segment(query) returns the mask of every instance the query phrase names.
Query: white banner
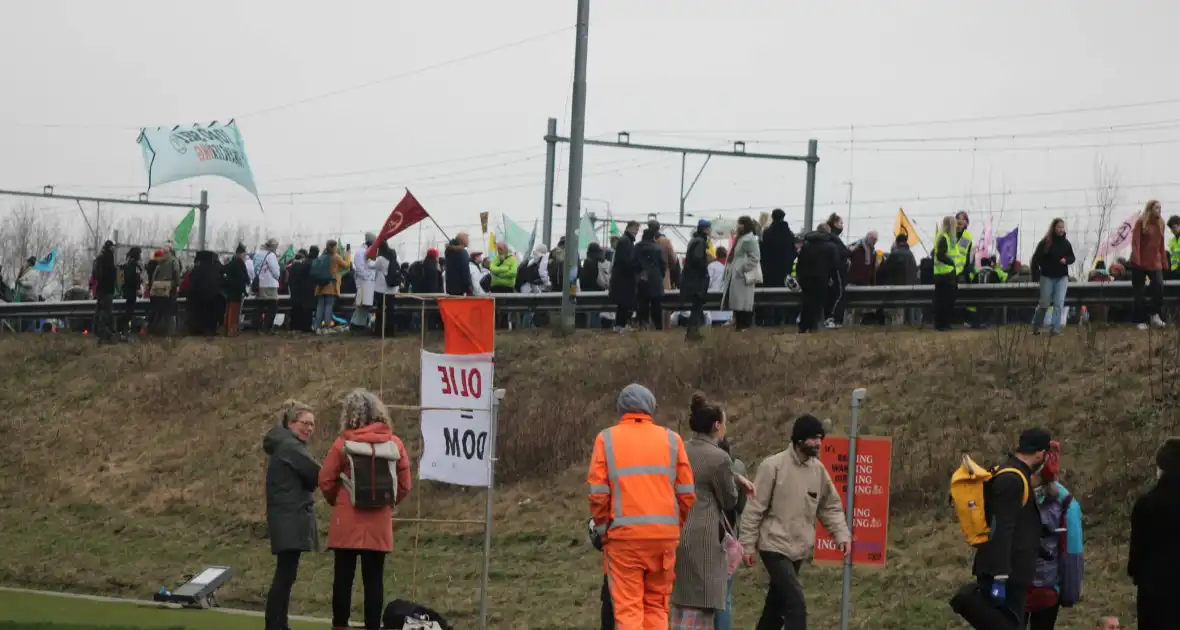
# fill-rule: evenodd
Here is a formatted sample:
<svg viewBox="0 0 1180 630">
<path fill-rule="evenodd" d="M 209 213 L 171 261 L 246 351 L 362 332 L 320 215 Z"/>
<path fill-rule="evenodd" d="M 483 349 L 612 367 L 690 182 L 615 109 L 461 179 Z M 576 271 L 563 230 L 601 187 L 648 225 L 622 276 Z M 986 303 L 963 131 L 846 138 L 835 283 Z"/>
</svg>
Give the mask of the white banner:
<svg viewBox="0 0 1180 630">
<path fill-rule="evenodd" d="M 257 197 L 258 193 L 240 134 L 235 121 L 222 125 L 212 122 L 205 126 L 142 129 L 137 141 L 141 147 L 149 181 L 148 187 L 201 176 L 218 176 L 231 180 L 249 191 Z"/>
<path fill-rule="evenodd" d="M 469 410 L 437 409 L 422 411 L 421 429 L 423 438 L 423 454 L 420 461 L 419 478 L 423 480 L 432 480 L 457 485 L 481 487 L 488 487 L 491 481 L 488 457 L 491 426 L 490 410 L 473 411 Z"/>
<path fill-rule="evenodd" d="M 438 354 L 421 351 L 421 406 L 422 410 L 442 409 L 491 410 L 493 398 L 493 375 L 494 365 L 491 354 L 467 355 Z"/>
</svg>

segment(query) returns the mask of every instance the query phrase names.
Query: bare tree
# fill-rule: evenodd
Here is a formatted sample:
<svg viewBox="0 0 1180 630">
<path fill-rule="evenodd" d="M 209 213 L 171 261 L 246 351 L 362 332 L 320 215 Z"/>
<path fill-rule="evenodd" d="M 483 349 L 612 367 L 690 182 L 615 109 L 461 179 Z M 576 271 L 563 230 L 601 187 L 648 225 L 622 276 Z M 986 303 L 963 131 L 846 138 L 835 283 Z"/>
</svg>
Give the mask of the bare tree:
<svg viewBox="0 0 1180 630">
<path fill-rule="evenodd" d="M 1108 238 L 1112 228 L 1114 211 L 1117 206 L 1120 193 L 1119 173 L 1117 167 L 1108 164 L 1102 154 L 1098 154 L 1095 159 L 1094 172 L 1094 189 L 1088 204 L 1093 210 L 1084 225 L 1079 225 L 1081 238 L 1075 245 L 1080 251 L 1075 251 L 1076 260 L 1074 274 L 1080 277 L 1093 267 L 1102 245 Z"/>
<path fill-rule="evenodd" d="M 50 221 L 30 203 L 22 203 L 9 211 L 0 224 L 0 261 L 7 275 L 14 278 L 26 260 L 31 257 L 39 259 L 48 254 L 54 247 L 59 245 L 61 231 L 56 222 Z"/>
</svg>

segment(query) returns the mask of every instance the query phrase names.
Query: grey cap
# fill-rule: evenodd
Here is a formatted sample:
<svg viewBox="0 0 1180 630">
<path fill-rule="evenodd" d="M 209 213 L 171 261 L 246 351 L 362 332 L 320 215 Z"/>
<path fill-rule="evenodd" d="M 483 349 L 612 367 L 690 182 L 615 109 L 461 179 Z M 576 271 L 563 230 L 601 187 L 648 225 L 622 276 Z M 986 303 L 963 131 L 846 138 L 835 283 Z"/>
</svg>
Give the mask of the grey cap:
<svg viewBox="0 0 1180 630">
<path fill-rule="evenodd" d="M 371 232 L 365 232 L 364 238 L 366 243 L 370 244 L 376 241 L 377 237 L 375 233 Z"/>
<path fill-rule="evenodd" d="M 656 407 L 656 400 L 651 391 L 641 385 L 633 383 L 625 387 L 621 392 L 617 401 L 617 409 L 619 413 L 638 412 L 649 414 L 654 414 Z"/>
</svg>

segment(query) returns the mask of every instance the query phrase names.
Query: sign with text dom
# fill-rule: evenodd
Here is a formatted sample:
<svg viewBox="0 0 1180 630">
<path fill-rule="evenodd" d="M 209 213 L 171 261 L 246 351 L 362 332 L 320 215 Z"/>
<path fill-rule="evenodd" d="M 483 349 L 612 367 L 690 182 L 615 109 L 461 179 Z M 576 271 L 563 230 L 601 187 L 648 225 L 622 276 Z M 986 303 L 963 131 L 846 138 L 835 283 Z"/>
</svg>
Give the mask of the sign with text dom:
<svg viewBox="0 0 1180 630">
<path fill-rule="evenodd" d="M 423 453 L 420 461 L 419 478 L 463 486 L 488 487 L 491 482 L 491 469 L 488 459 L 488 443 L 491 428 L 490 411 L 436 409 L 422 411 L 421 429 L 423 438 Z"/>
<path fill-rule="evenodd" d="M 421 407 L 424 411 L 441 409 L 491 411 L 493 398 L 493 360 L 491 354 L 464 355 L 438 354 L 422 351 L 421 358 Z"/>
<path fill-rule="evenodd" d="M 847 506 L 848 489 L 851 483 L 855 488 L 854 514 L 851 529 L 853 536 L 853 564 L 873 568 L 882 568 L 886 565 L 889 509 L 891 461 L 891 439 L 882 437 L 859 437 L 857 444 L 857 460 L 854 466 L 849 460 L 849 437 L 831 436 L 824 440 L 820 458 L 838 490 L 843 505 Z M 822 524 L 817 523 L 815 558 L 816 563 L 843 563 L 843 556 Z"/>
</svg>

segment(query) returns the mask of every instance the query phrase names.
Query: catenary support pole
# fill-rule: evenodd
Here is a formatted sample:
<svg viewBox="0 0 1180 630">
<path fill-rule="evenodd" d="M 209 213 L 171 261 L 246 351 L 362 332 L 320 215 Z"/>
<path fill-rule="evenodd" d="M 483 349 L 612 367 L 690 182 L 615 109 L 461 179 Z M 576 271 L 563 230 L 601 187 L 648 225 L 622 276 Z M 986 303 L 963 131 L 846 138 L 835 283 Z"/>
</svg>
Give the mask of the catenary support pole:
<svg viewBox="0 0 1180 630">
<path fill-rule="evenodd" d="M 198 232 L 198 246 L 200 250 L 206 250 L 207 221 L 207 213 L 209 208 L 208 201 L 208 194 L 206 190 L 202 190 L 200 194 L 200 202 L 198 206 L 199 213 Z"/>
<path fill-rule="evenodd" d="M 680 182 L 679 209 L 679 217 L 678 222 L 683 224 L 685 220 L 685 208 L 686 200 L 684 190 L 686 175 L 686 166 L 687 154 L 682 152 L 682 164 Z"/>
<path fill-rule="evenodd" d="M 818 141 L 815 139 L 810 139 L 808 143 L 806 187 L 805 197 L 804 220 L 804 232 L 808 232 L 812 229 L 814 221 L 815 187 L 816 173 L 816 169 L 818 161 L 817 148 Z"/>
<path fill-rule="evenodd" d="M 575 60 L 571 118 L 566 227 L 565 261 L 562 282 L 562 301 L 560 323 L 560 333 L 571 334 L 575 328 L 575 315 L 573 278 L 578 260 L 579 248 L 577 230 L 579 225 L 586 109 L 589 0 L 578 0 L 577 9 Z"/>
<path fill-rule="evenodd" d="M 545 178 L 542 243 L 549 247 L 551 243 L 554 201 L 554 195 L 556 160 L 556 149 L 557 119 L 550 117 L 547 123 L 547 132 L 545 137 L 546 145 Z M 522 255 L 527 256 L 532 252 L 523 252 Z"/>
<path fill-rule="evenodd" d="M 858 431 L 858 414 L 862 403 L 868 392 L 863 388 L 858 388 L 853 391 L 851 399 L 851 412 L 849 432 L 848 476 L 847 497 L 845 509 L 846 513 L 846 519 L 850 534 L 849 553 L 844 557 L 840 630 L 848 630 L 850 618 L 851 592 L 851 586 L 853 563 L 853 551 L 855 546 L 854 508 L 856 492 L 856 478 Z"/>
<path fill-rule="evenodd" d="M 488 444 L 487 448 L 489 472 L 488 478 L 489 482 L 485 518 L 485 533 L 481 590 L 480 617 L 480 628 L 484 630 L 488 629 L 488 593 L 490 570 L 490 557 L 492 546 L 494 500 L 494 476 L 496 461 L 496 452 L 495 447 L 498 431 L 498 415 L 500 404 L 507 391 L 503 389 L 495 389 L 493 393 L 493 400 L 490 421 Z"/>
</svg>

